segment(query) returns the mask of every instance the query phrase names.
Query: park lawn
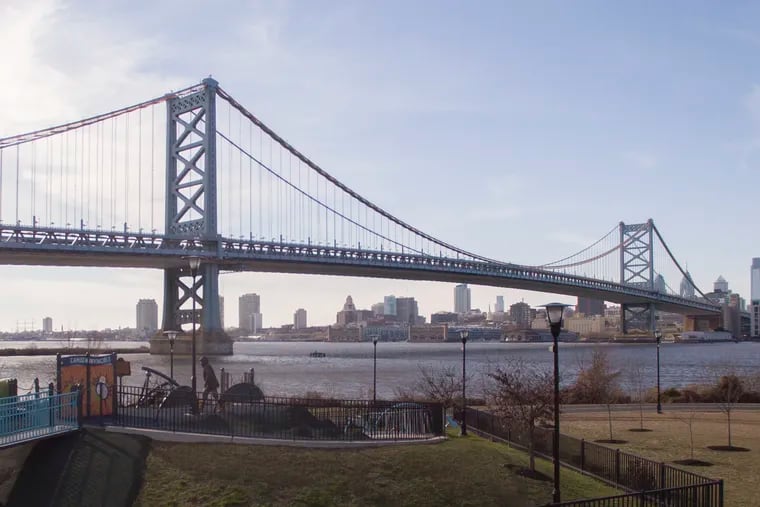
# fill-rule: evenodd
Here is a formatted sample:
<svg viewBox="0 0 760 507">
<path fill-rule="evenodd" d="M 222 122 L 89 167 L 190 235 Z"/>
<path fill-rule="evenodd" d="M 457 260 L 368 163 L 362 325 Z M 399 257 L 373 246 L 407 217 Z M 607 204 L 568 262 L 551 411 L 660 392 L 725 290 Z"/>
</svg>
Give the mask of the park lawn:
<svg viewBox="0 0 760 507">
<path fill-rule="evenodd" d="M 732 414 L 732 445 L 750 449 L 750 452 L 730 452 L 710 450 L 706 446 L 727 445 L 727 427 L 725 414 L 721 412 L 701 412 L 696 415 L 693 425 L 695 459 L 711 462 L 713 467 L 675 465 L 697 474 L 725 481 L 725 506 L 754 507 L 760 504 L 757 495 L 757 482 L 760 475 L 760 412 L 747 410 L 734 410 Z M 629 428 L 639 428 L 639 411 L 613 412 L 613 434 L 616 439 L 622 439 L 629 442 L 610 446 L 648 458 L 674 465 L 673 460 L 690 459 L 689 426 L 683 422 L 690 411 L 679 411 L 673 406 L 665 405 L 663 415 L 645 411 L 645 427 L 654 431 L 645 433 L 629 432 Z M 609 438 L 607 412 L 593 413 L 568 413 L 562 415 L 562 432 L 590 441 Z"/>
<path fill-rule="evenodd" d="M 524 467 L 527 463 L 527 455 L 498 443 L 493 443 L 474 436 L 453 437 L 439 444 L 398 446 L 353 450 L 337 449 L 333 450 L 223 444 L 184 444 L 152 442 L 146 466 L 143 485 L 136 504 L 141 506 L 168 505 L 186 506 L 283 505 L 324 506 L 331 505 L 403 505 L 416 506 L 467 505 L 479 506 L 496 505 L 515 507 L 543 505 L 551 501 L 552 482 L 525 478 L 514 473 L 510 467 Z M 593 479 L 564 469 L 561 478 L 563 500 L 618 494 L 619 492 Z M 537 459 L 537 469 L 551 478 L 551 462 Z"/>
</svg>

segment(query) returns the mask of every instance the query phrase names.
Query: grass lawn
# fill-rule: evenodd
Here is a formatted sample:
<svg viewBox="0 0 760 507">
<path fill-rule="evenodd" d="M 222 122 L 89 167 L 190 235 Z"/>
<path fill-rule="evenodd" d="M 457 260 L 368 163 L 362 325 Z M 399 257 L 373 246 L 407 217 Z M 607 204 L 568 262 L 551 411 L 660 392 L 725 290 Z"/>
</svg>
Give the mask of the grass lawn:
<svg viewBox="0 0 760 507">
<path fill-rule="evenodd" d="M 760 475 L 760 411 L 736 410 L 732 412 L 732 445 L 747 448 L 750 452 L 730 452 L 710 450 L 706 446 L 727 445 L 727 429 L 725 413 L 719 412 L 702 412 L 697 414 L 693 423 L 695 459 L 711 462 L 714 466 L 677 466 L 695 473 L 717 479 L 725 479 L 726 506 L 749 507 L 760 505 L 757 493 L 757 482 Z M 639 415 L 638 411 L 624 412 L 613 412 L 614 438 L 628 440 L 628 444 L 618 444 L 610 446 L 658 461 L 663 461 L 670 464 L 675 460 L 690 458 L 690 441 L 688 425 L 682 422 L 689 415 L 688 411 L 676 411 L 665 405 L 663 414 L 645 412 L 645 427 L 654 431 L 643 433 L 629 432 L 629 428 L 639 428 Z M 562 432 L 590 441 L 609 438 L 607 412 L 593 413 L 562 414 Z"/>
<path fill-rule="evenodd" d="M 527 455 L 503 445 L 470 436 L 464 438 L 454 437 L 440 444 L 391 447 L 356 450 L 334 450 L 240 445 L 153 443 L 147 462 L 143 486 L 135 505 L 221 506 L 244 505 L 292 505 L 315 506 L 340 505 L 408 505 L 412 506 L 471 505 L 495 505 L 515 507 L 544 505 L 551 500 L 552 482 L 521 477 L 512 470 L 527 465 Z M 592 479 L 564 469 L 561 478 L 563 500 L 617 494 L 618 492 Z M 537 459 L 537 469 L 551 478 L 551 463 Z"/>
</svg>

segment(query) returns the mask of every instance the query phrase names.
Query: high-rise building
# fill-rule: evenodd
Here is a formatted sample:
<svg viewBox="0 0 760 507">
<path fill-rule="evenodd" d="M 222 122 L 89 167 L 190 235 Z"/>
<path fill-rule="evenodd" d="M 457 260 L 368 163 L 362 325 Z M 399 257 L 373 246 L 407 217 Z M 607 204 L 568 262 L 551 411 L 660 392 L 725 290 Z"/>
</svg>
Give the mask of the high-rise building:
<svg viewBox="0 0 760 507">
<path fill-rule="evenodd" d="M 519 302 L 510 306 L 510 317 L 519 329 L 530 329 L 533 318 L 532 318 L 530 305 L 523 302 Z"/>
<path fill-rule="evenodd" d="M 655 278 L 654 283 L 654 290 L 660 293 L 665 294 L 667 293 L 667 285 L 663 275 L 662 274 L 658 274 Z"/>
<path fill-rule="evenodd" d="M 500 295 L 496 297 L 495 312 L 498 313 L 503 313 L 505 309 L 504 302 L 504 297 Z"/>
<path fill-rule="evenodd" d="M 307 327 L 307 313 L 305 309 L 300 308 L 295 311 L 294 316 L 294 329 L 303 329 Z"/>
<path fill-rule="evenodd" d="M 42 321 L 43 327 L 43 333 L 52 333 L 53 329 L 53 321 L 51 317 L 44 317 Z"/>
<path fill-rule="evenodd" d="M 251 294 L 245 294 L 239 297 L 239 325 L 240 329 L 246 331 L 254 333 L 258 332 L 263 327 L 263 320 L 260 305 L 260 295 L 253 293 Z"/>
<path fill-rule="evenodd" d="M 136 306 L 136 328 L 138 332 L 144 335 L 147 335 L 154 332 L 158 329 L 158 309 L 156 301 L 152 299 L 140 299 Z"/>
<path fill-rule="evenodd" d="M 374 316 L 381 316 L 385 314 L 385 306 L 384 302 L 378 302 L 380 303 L 376 303 L 371 306 L 371 310 Z"/>
<path fill-rule="evenodd" d="M 719 276 L 717 280 L 714 283 L 714 292 L 721 292 L 725 293 L 729 292 L 729 288 L 728 283 L 722 276 Z"/>
<path fill-rule="evenodd" d="M 384 315 L 397 316 L 397 300 L 394 295 L 384 296 Z"/>
<path fill-rule="evenodd" d="M 225 325 L 224 326 L 225 319 L 224 314 L 225 316 L 224 309 L 224 297 L 220 295 L 219 298 L 220 323 L 222 329 L 224 329 Z"/>
<path fill-rule="evenodd" d="M 680 285 L 680 297 L 695 298 L 695 287 L 690 274 L 688 270 L 686 270 L 686 274 L 683 278 Z"/>
<path fill-rule="evenodd" d="M 396 298 L 397 320 L 402 323 L 415 324 L 418 316 L 418 305 L 416 301 L 413 297 L 399 297 L 401 298 Z"/>
<path fill-rule="evenodd" d="M 455 286 L 454 294 L 455 300 L 454 309 L 455 313 L 461 314 L 465 314 L 469 312 L 471 308 L 471 293 L 470 288 L 467 287 L 467 284 L 459 284 Z"/>
<path fill-rule="evenodd" d="M 751 271 L 751 292 L 750 299 L 752 303 L 760 303 L 760 258 L 753 258 L 752 262 Z"/>
<path fill-rule="evenodd" d="M 578 297 L 575 311 L 586 316 L 604 315 L 605 311 L 605 304 L 603 300 L 594 299 L 592 298 Z"/>
</svg>

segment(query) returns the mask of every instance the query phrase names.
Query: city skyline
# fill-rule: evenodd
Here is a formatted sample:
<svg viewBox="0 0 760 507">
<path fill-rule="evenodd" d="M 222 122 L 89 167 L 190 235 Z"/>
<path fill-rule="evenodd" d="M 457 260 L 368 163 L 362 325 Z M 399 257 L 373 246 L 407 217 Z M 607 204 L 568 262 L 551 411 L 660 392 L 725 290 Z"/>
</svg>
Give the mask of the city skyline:
<svg viewBox="0 0 760 507">
<path fill-rule="evenodd" d="M 752 190 L 760 184 L 760 74 L 752 65 L 760 34 L 748 21 L 757 18 L 759 6 L 743 6 L 730 10 L 703 4 L 684 12 L 667 5 L 650 6 L 645 13 L 631 7 L 557 6 L 549 15 L 539 6 L 483 2 L 476 10 L 455 4 L 407 7 L 403 4 L 304 6 L 265 6 L 214 11 L 195 6 L 155 5 L 151 13 L 122 4 L 106 7 L 52 1 L 4 3 L 0 8 L 0 43 L 14 48 L 0 72 L 3 82 L 1 137 L 84 117 L 186 86 L 209 74 L 298 148 L 356 191 L 421 229 L 467 249 L 508 262 L 539 266 L 587 246 L 620 220 L 635 223 L 654 217 L 677 257 L 687 263 L 698 287 L 707 292 L 718 275 L 724 275 L 733 289 L 749 300 L 748 262 L 758 254 L 745 224 L 753 214 Z M 161 271 L 0 266 L 5 290 L 13 295 L 0 311 L 0 329 L 13 329 L 17 321 L 38 320 L 43 311 L 65 328 L 127 327 L 133 322 L 126 310 L 142 297 L 162 294 Z M 307 308 L 312 322 L 328 321 L 339 299 L 351 293 L 360 306 L 370 308 L 376 294 L 413 294 L 421 303 L 420 314 L 449 308 L 450 284 L 330 277 L 246 273 L 222 275 L 219 289 L 230 299 L 255 286 L 271 303 L 270 323 L 291 321 L 294 307 Z M 497 294 L 535 306 L 553 300 L 572 302 L 570 297 L 472 286 L 479 294 L 471 304 L 485 310 Z M 216 36 L 213 52 L 203 40 L 188 40 L 178 28 L 199 19 L 228 28 Z M 193 59 L 169 57 L 164 48 L 177 46 Z M 155 31 L 155 22 L 171 14 L 176 24 Z M 721 213 L 705 213 L 704 208 L 718 199 Z M 322 301 L 324 288 L 329 286 L 330 304 Z M 665 277 L 672 288 L 681 280 Z M 731 57 L 713 59 L 714 51 Z"/>
</svg>

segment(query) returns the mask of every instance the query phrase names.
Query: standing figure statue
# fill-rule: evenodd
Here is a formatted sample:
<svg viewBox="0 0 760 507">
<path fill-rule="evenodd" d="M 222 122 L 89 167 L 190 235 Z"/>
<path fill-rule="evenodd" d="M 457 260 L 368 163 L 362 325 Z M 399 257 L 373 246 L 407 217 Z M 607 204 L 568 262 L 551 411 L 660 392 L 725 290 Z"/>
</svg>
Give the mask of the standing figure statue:
<svg viewBox="0 0 760 507">
<path fill-rule="evenodd" d="M 217 405 L 219 405 L 219 395 L 218 393 L 219 383 L 212 367 L 209 362 L 208 358 L 204 356 L 200 361 L 203 369 L 204 389 L 200 408 L 201 414 L 208 399 L 209 395 L 215 400 Z"/>
</svg>

